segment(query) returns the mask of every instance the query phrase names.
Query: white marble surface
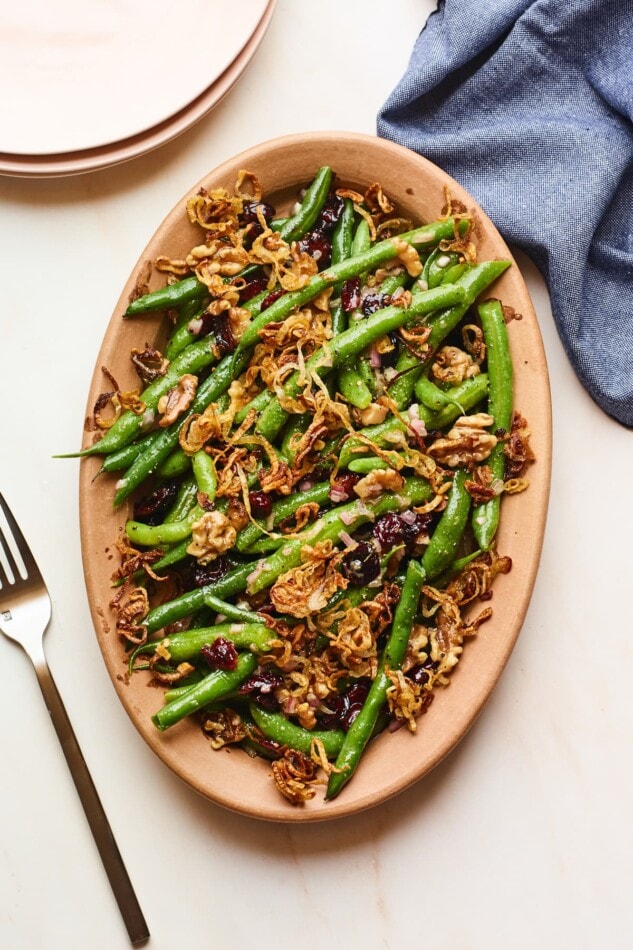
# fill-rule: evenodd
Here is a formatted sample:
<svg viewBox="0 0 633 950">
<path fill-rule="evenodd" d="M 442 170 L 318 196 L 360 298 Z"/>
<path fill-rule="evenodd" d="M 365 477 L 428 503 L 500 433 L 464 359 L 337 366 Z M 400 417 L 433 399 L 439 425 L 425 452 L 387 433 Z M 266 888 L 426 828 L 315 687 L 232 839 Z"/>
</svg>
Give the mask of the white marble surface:
<svg viewBox="0 0 633 950">
<path fill-rule="evenodd" d="M 274 135 L 312 129 L 375 130 L 375 112 L 401 74 L 432 0 L 280 2 L 268 34 L 242 81 L 212 114 L 176 142 L 127 165 L 83 177 L 44 181 L 1 180 L 0 430 L 2 442 L 0 485 L 30 539 L 53 595 L 54 616 L 47 638 L 48 657 L 144 909 L 156 950 L 181 947 L 273 950 L 281 945 L 441 950 L 588 950 L 631 947 L 632 795 L 630 678 L 632 661 L 627 572 L 633 500 L 627 475 L 633 463 L 633 436 L 595 407 L 575 378 L 556 335 L 543 282 L 527 260 L 520 257 L 540 318 L 551 374 L 555 438 L 551 505 L 540 572 L 522 634 L 500 684 L 474 728 L 445 763 L 407 792 L 381 807 L 347 821 L 302 827 L 263 824 L 227 812 L 192 793 L 148 751 L 118 702 L 97 648 L 86 601 L 80 557 L 77 495 L 78 463 L 52 460 L 53 453 L 76 445 L 81 435 L 86 395 L 99 344 L 119 290 L 152 231 L 186 190 L 221 160 Z M 28 661 L 12 644 L 0 639 L 0 946 L 9 950 L 114 949 L 127 946 L 126 935 Z"/>
</svg>

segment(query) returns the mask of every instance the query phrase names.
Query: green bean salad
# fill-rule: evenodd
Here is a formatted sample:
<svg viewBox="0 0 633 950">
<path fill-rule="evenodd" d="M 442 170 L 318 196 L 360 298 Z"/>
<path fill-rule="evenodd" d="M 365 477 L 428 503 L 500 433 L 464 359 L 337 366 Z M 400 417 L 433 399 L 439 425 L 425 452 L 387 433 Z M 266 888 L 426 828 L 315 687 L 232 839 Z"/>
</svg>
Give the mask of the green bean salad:
<svg viewBox="0 0 633 950">
<path fill-rule="evenodd" d="M 511 560 L 495 549 L 502 497 L 527 487 L 524 471 L 532 459 L 527 424 L 513 404 L 513 372 L 506 323 L 511 314 L 494 295 L 494 283 L 511 264 L 506 260 L 478 261 L 472 220 L 448 194 L 435 222 L 421 224 L 405 220 L 378 182 L 361 192 L 338 181 L 331 167 L 323 166 L 283 218 L 263 195 L 255 174 L 240 171 L 234 191 L 202 189 L 186 203 L 192 247 L 182 260 L 160 255 L 152 266 L 166 277 L 157 291 L 138 286 L 122 319 L 139 321 L 139 340 L 156 339 L 131 351 L 140 386 L 123 393 L 113 381 L 94 407 L 93 426 L 99 437 L 79 455 L 103 455 L 102 472 L 116 473 L 113 504 L 128 504 L 131 515 L 117 544 L 122 559 L 112 578 L 112 607 L 133 676 L 148 676 L 165 688 L 152 719 L 161 732 L 192 715 L 215 751 L 231 745 L 267 760 L 278 791 L 294 806 L 312 799 L 321 785 L 329 801 L 352 779 L 367 746 L 379 733 L 406 727 L 412 733 L 458 662 L 465 642 L 492 613 L 487 603 L 496 574 L 509 572 Z M 484 602 L 476 615 L 464 608 L 478 600 Z"/>
</svg>

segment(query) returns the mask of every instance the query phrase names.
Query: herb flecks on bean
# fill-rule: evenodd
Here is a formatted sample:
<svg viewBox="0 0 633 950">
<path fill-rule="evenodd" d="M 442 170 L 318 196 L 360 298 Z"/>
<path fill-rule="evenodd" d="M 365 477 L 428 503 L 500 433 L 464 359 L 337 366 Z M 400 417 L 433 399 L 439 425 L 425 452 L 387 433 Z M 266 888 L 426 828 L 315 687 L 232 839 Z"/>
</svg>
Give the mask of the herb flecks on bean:
<svg viewBox="0 0 633 950">
<path fill-rule="evenodd" d="M 140 320 L 139 347 L 131 355 L 142 385 L 124 394 L 108 373 L 109 391 L 97 403 L 94 423 L 103 436 L 82 454 L 104 454 L 103 473 L 116 472 L 115 505 L 133 499 L 133 512 L 118 543 L 123 565 L 113 574 L 115 627 L 130 651 L 130 672 L 169 687 L 152 720 L 161 732 L 194 715 L 214 750 L 234 745 L 271 760 L 275 785 L 290 804 L 300 807 L 324 787 L 327 800 L 339 795 L 361 764 L 365 748 L 387 725 L 416 731 L 438 688 L 446 686 L 468 640 L 489 617 L 493 582 L 512 562 L 495 548 L 503 496 L 526 488 L 525 468 L 532 459 L 527 423 L 514 406 L 510 347 L 501 303 L 493 298 L 477 306 L 510 264 L 506 261 L 478 261 L 468 214 L 448 196 L 436 222 L 414 226 L 375 182 L 363 193 L 337 180 L 331 168 L 323 166 L 283 218 L 271 204 L 254 174 L 241 172 L 234 192 L 203 189 L 187 202 L 192 248 L 183 256 L 161 255 L 154 263 L 167 285 L 132 299 L 124 318 Z M 165 355 L 148 343 L 152 313 L 169 322 Z"/>
</svg>

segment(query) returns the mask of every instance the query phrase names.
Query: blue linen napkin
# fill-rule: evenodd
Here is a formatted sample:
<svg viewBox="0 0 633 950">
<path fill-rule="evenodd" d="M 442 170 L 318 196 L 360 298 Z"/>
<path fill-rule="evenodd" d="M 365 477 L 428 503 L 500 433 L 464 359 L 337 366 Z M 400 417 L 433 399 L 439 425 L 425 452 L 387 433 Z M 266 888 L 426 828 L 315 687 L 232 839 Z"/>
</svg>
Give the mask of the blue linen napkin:
<svg viewBox="0 0 633 950">
<path fill-rule="evenodd" d="M 441 0 L 416 43 L 406 74 L 388 99 L 378 116 L 378 134 L 418 151 L 456 178 L 477 200 L 508 241 L 522 248 L 538 266 L 547 281 L 558 331 L 576 373 L 592 397 L 608 413 L 629 427 L 633 420 L 633 0 Z"/>
</svg>

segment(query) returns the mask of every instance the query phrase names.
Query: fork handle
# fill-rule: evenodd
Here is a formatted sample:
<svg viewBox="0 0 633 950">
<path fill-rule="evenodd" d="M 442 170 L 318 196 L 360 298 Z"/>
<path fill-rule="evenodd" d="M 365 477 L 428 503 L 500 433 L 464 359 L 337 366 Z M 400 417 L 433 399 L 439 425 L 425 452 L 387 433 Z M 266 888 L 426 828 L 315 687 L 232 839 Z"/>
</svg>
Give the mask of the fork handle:
<svg viewBox="0 0 633 950">
<path fill-rule="evenodd" d="M 45 661 L 34 662 L 38 681 L 90 827 L 132 944 L 137 945 L 145 942 L 149 937 L 149 931 L 110 826 L 59 693 Z"/>
</svg>

